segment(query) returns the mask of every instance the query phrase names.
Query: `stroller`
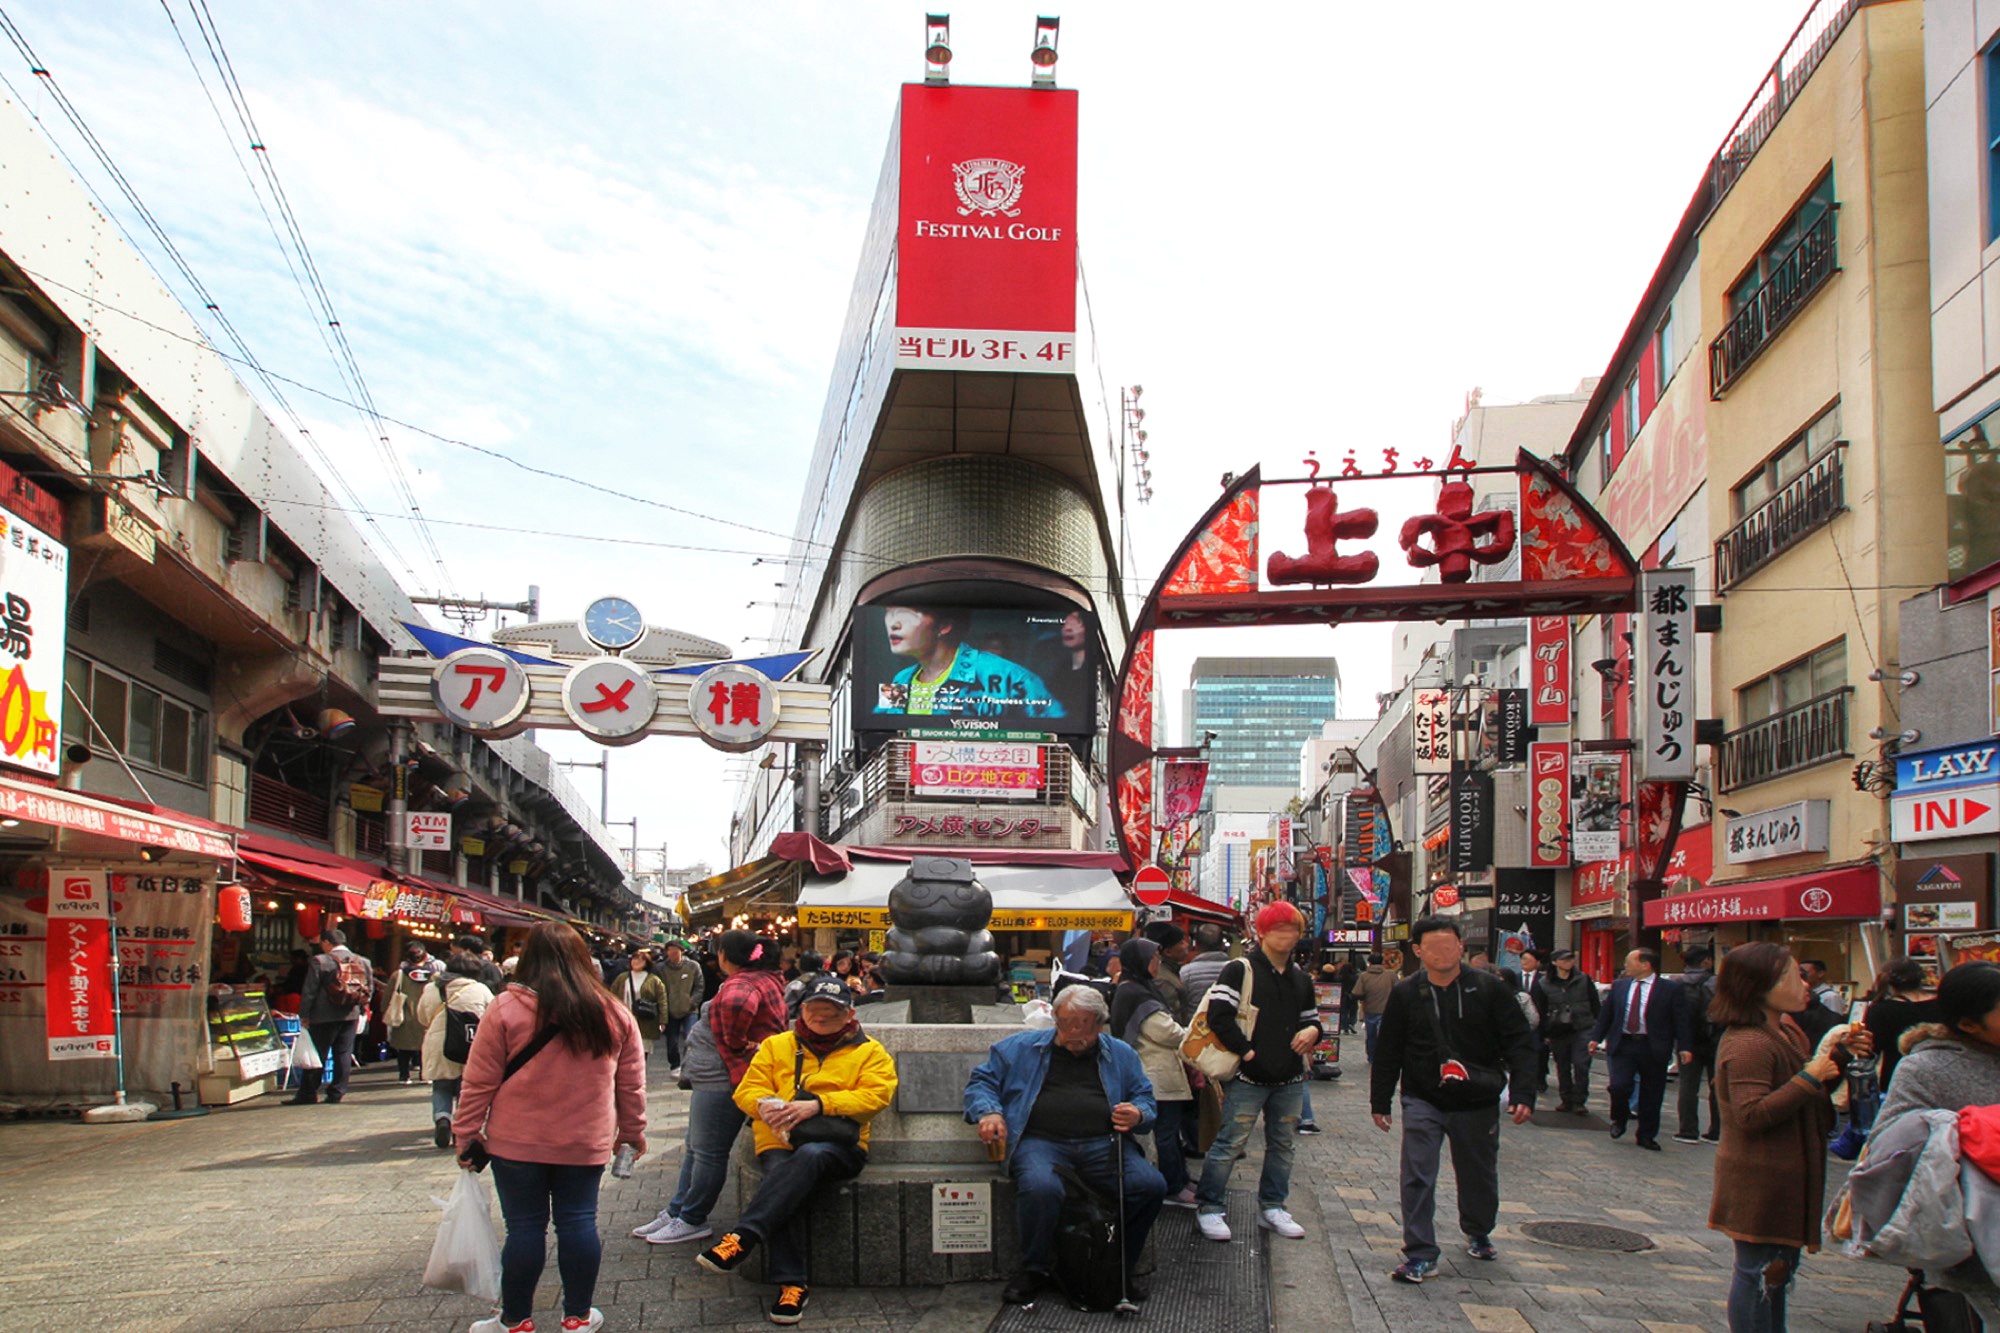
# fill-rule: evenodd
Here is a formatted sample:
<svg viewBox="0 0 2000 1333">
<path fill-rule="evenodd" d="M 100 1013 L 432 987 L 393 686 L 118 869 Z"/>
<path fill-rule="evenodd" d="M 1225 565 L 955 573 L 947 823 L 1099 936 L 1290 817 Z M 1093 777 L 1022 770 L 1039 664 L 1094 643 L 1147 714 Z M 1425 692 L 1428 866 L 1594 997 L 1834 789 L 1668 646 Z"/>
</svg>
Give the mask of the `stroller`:
<svg viewBox="0 0 2000 1333">
<path fill-rule="evenodd" d="M 1964 1297 L 1955 1292 L 1925 1285 L 1924 1274 L 1921 1270 L 1909 1270 L 1909 1276 L 1895 1310 L 1888 1321 L 1869 1321 L 1863 1333 L 1982 1333 L 1984 1325 Z"/>
</svg>

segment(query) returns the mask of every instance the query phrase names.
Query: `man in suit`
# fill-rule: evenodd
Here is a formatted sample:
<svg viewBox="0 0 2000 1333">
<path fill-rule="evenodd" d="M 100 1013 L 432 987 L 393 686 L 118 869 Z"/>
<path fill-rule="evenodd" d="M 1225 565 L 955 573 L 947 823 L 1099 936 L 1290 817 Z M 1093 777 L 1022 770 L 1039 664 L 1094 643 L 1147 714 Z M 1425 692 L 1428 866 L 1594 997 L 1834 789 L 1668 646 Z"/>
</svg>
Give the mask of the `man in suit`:
<svg viewBox="0 0 2000 1333">
<path fill-rule="evenodd" d="M 1635 949 L 1626 955 L 1624 975 L 1614 984 L 1610 1000 L 1601 1011 L 1591 1037 L 1591 1051 L 1609 1053 L 1612 1139 L 1625 1135 L 1633 1085 L 1639 1083 L 1637 1145 L 1644 1150 L 1659 1151 L 1658 1132 L 1669 1062 L 1677 1058 L 1685 1066 L 1692 1058 L 1692 1038 L 1686 989 L 1676 980 L 1657 976 L 1659 956 L 1651 949 Z"/>
</svg>

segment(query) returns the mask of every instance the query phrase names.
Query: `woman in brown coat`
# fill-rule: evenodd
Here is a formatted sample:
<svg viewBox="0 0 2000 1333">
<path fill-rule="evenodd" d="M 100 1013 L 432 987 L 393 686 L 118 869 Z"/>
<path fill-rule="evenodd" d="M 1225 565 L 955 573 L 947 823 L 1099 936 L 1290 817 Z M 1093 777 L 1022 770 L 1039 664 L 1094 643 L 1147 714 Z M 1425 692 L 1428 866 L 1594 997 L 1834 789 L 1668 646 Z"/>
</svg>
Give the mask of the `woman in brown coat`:
<svg viewBox="0 0 2000 1333">
<path fill-rule="evenodd" d="M 1735 1241 L 1735 1271 L 1727 1302 L 1730 1333 L 1785 1333 L 1785 1297 L 1803 1251 L 1818 1251 L 1828 1137 L 1834 1118 L 1829 1091 L 1843 1068 L 1834 1051 L 1816 1055 L 1805 1033 L 1791 1017 L 1810 1003 L 1810 994 L 1788 950 L 1763 942 L 1737 946 L 1724 957 L 1710 1011 L 1711 1023 L 1727 1029 L 1719 1044 L 1714 1082 L 1720 1103 L 1722 1131 L 1715 1163 L 1715 1182 L 1709 1224 Z M 1872 1049 L 1865 1029 L 1850 1029 L 1840 1043 L 1859 1056 Z"/>
</svg>

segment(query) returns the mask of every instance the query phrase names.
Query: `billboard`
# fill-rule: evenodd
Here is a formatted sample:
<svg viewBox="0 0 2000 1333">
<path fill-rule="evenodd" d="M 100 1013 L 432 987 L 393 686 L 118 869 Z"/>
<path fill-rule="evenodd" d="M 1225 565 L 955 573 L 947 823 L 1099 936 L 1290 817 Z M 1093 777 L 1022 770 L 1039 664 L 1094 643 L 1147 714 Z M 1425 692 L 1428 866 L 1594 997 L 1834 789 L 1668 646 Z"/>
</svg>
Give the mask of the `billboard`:
<svg viewBox="0 0 2000 1333">
<path fill-rule="evenodd" d="M 905 85 L 900 110 L 896 303 L 897 368 L 1073 373 L 1076 367 L 1077 94 L 1074 90 Z"/>
<path fill-rule="evenodd" d="M 1572 690 L 1570 663 L 1571 649 L 1568 618 L 1560 616 L 1535 616 L 1530 619 L 1530 648 L 1532 679 L 1529 718 L 1531 726 L 1568 727 L 1571 722 Z"/>
<path fill-rule="evenodd" d="M 42 530 L 11 513 L 0 511 L 0 762 L 51 776 L 60 773 L 60 723 L 63 710 L 66 617 L 68 594 L 68 554 L 65 547 Z"/>
<path fill-rule="evenodd" d="M 912 792 L 923 798 L 1038 800 L 1045 782 L 1042 747 L 1034 743 L 999 743 L 972 741 L 920 741 L 915 742 L 911 766 Z"/>
<path fill-rule="evenodd" d="M 878 732 L 937 727 L 971 734 L 1007 729 L 1087 736 L 1095 731 L 1098 666 L 1095 629 L 1086 613 L 1016 608 L 974 608 L 905 601 L 858 609 L 854 619 L 854 694 L 857 730 Z"/>
</svg>

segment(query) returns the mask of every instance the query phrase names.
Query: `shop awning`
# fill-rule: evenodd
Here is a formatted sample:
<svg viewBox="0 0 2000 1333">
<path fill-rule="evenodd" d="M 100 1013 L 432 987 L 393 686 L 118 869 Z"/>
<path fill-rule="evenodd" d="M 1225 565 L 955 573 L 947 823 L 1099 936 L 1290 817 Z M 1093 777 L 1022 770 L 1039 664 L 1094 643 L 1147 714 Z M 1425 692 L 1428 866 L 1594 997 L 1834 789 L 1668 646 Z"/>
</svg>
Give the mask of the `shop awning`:
<svg viewBox="0 0 2000 1333">
<path fill-rule="evenodd" d="M 1804 875 L 1721 886 L 1698 892 L 1669 895 L 1644 904 L 1644 924 L 1650 928 L 1719 924 L 1757 920 L 1880 920 L 1883 910 L 1881 872 L 1872 862 Z"/>
<path fill-rule="evenodd" d="M 304 883 L 307 887 L 316 887 L 337 892 L 366 892 L 370 884 L 384 875 L 385 871 L 366 867 L 321 863 L 251 845 L 247 841 L 239 848 L 238 859 L 244 864 Z"/>
<path fill-rule="evenodd" d="M 1224 904 L 1181 890 L 1170 890 L 1166 905 L 1175 915 L 1183 915 L 1232 927 L 1241 930 L 1243 924 L 1242 915 Z"/>
<path fill-rule="evenodd" d="M 141 846 L 154 846 L 228 861 L 237 854 L 229 834 L 171 814 L 139 810 L 125 804 L 12 779 L 0 778 L 0 818 L 16 819 L 104 837 Z"/>
<path fill-rule="evenodd" d="M 773 913 L 790 908 L 805 867 L 801 863 L 773 854 L 689 884 L 684 891 L 690 926 L 695 928 L 725 923 L 736 915 L 752 913 L 765 906 Z"/>
<path fill-rule="evenodd" d="M 994 905 L 992 930 L 1131 930 L 1133 923 L 1132 904 L 1123 885 L 1110 870 L 1040 865 L 980 865 L 977 878 L 991 893 Z M 861 860 L 849 874 L 836 878 L 809 876 L 796 899 L 799 926 L 876 929 L 890 925 L 887 903 L 890 891 L 904 876 L 908 867 L 901 862 Z"/>
<path fill-rule="evenodd" d="M 561 916 L 531 904 L 491 894 L 487 892 L 420 877 L 408 877 L 421 887 L 440 893 L 454 895 L 459 899 L 459 919 L 469 924 L 519 927 L 532 925 L 542 920 L 563 920 Z"/>
</svg>

